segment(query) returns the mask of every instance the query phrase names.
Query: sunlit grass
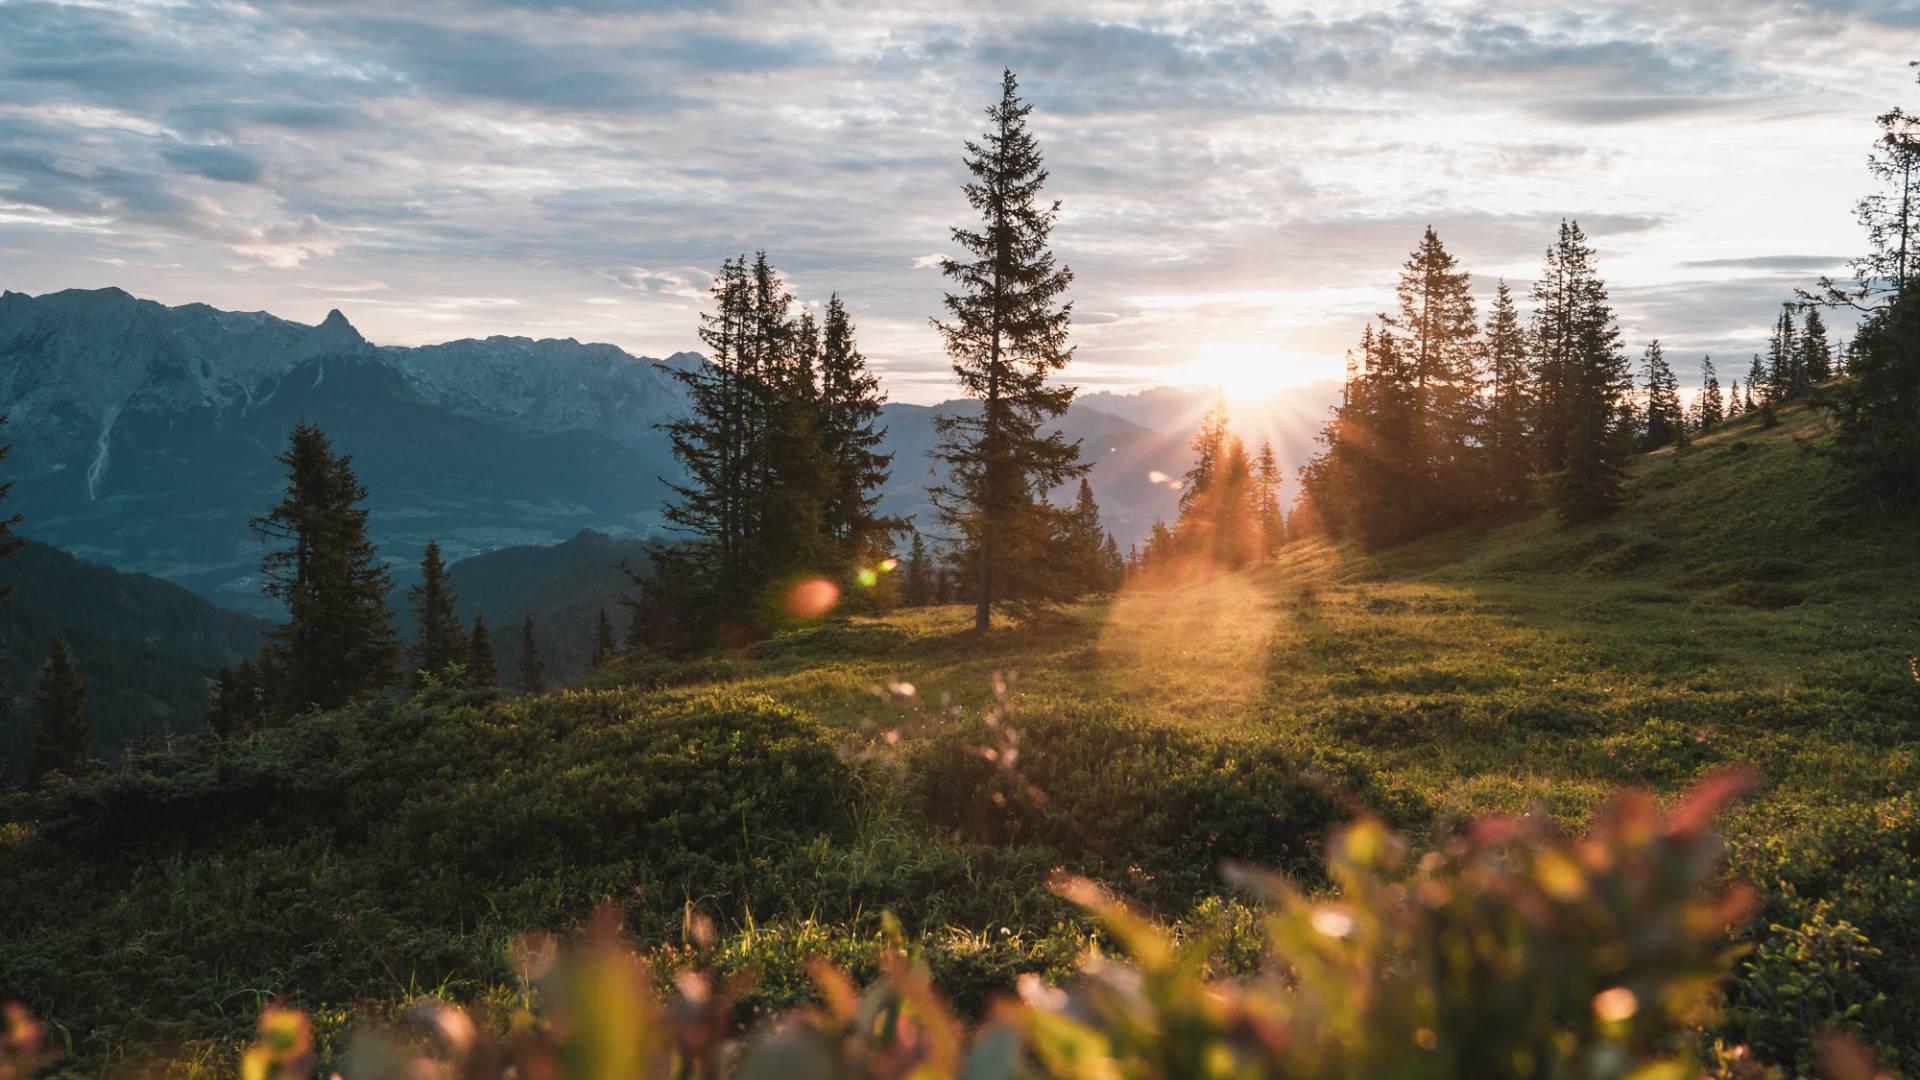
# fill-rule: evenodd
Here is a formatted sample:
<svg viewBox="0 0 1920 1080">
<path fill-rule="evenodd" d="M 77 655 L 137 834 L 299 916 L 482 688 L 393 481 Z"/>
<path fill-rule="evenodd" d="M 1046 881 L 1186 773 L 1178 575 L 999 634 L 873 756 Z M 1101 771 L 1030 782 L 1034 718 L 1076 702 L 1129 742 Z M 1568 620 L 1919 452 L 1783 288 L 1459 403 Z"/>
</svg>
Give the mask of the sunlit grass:
<svg viewBox="0 0 1920 1080">
<path fill-rule="evenodd" d="M 912 682 L 923 700 L 984 709 L 995 674 L 1014 674 L 1017 714 L 1099 706 L 1170 724 L 1266 736 L 1292 745 L 1348 747 L 1452 817 L 1543 803 L 1559 815 L 1582 817 L 1622 780 L 1674 791 L 1714 765 L 1751 760 L 1795 807 L 1883 792 L 1917 776 L 1911 752 L 1887 742 L 1911 721 L 1908 657 L 1920 649 L 1920 545 L 1909 543 L 1912 523 L 1843 503 L 1815 443 L 1826 423 L 1818 411 L 1794 410 L 1773 430 L 1752 419 L 1636 463 L 1624 512 L 1592 526 L 1568 530 L 1547 516 L 1474 526 L 1373 557 L 1317 541 L 1294 545 L 1268 566 L 1177 589 L 1127 589 L 1031 626 L 998 625 L 985 641 L 969 635 L 970 609 L 958 606 L 901 611 L 818 628 L 747 651 L 727 677 L 859 733 L 889 731 L 901 710 L 871 693 L 877 684 Z"/>
</svg>

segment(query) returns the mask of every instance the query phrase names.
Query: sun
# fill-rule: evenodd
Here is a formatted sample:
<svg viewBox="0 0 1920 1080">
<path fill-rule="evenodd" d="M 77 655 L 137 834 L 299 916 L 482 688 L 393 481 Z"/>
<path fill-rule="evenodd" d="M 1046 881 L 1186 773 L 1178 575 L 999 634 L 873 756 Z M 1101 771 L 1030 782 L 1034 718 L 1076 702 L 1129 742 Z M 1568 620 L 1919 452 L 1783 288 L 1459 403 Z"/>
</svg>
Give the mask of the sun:
<svg viewBox="0 0 1920 1080">
<path fill-rule="evenodd" d="M 1181 372 L 1181 381 L 1195 386 L 1216 386 L 1229 395 L 1247 393 L 1267 393 L 1299 381 L 1299 375 L 1291 363 L 1270 345 L 1247 342 L 1222 342 L 1202 345 L 1197 350 L 1197 357 L 1185 365 Z"/>
</svg>

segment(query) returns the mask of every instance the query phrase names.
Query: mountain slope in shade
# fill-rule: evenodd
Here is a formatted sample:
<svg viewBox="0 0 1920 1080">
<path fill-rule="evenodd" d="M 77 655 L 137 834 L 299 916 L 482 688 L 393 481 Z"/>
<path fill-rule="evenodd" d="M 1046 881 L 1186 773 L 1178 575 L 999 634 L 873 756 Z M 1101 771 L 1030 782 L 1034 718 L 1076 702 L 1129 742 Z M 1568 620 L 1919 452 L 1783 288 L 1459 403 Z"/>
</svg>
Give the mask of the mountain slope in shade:
<svg viewBox="0 0 1920 1080">
<path fill-rule="evenodd" d="M 26 767 L 35 712 L 28 697 L 54 640 L 67 641 L 88 684 L 88 712 L 96 731 L 96 753 L 113 758 L 145 723 L 155 734 L 198 732 L 207 706 L 207 683 L 217 670 L 257 651 L 267 622 L 217 607 L 180 586 L 146 575 L 124 573 L 80 559 L 45 544 L 30 541 L 0 564 L 0 588 L 14 586 L 15 594 L 0 606 L 0 646 L 14 658 L 0 670 L 20 700 L 10 712 L 0 712 L 0 754 L 17 771 Z"/>
<path fill-rule="evenodd" d="M 457 610 L 468 627 L 476 614 L 485 614 L 504 679 L 511 683 L 518 659 L 522 622 L 530 613 L 535 621 L 535 638 L 550 682 L 569 682 L 584 672 L 592 659 L 598 610 L 605 608 L 613 625 L 617 645 L 624 644 L 628 619 L 618 600 L 632 589 L 623 565 L 644 573 L 649 567 L 646 541 L 620 538 L 585 529 L 562 544 L 511 547 L 463 559 L 450 567 L 449 580 L 458 597 Z"/>
<path fill-rule="evenodd" d="M 253 574 L 261 552 L 246 523 L 274 503 L 282 478 L 276 459 L 289 429 L 302 419 L 318 423 L 353 460 L 370 493 L 370 529 L 384 556 L 403 565 L 416 560 L 427 538 L 438 537 L 454 557 L 512 544 L 564 539 L 586 526 L 631 533 L 651 530 L 674 467 L 649 413 L 622 410 L 671 411 L 678 396 L 673 381 L 649 363 L 609 347 L 503 338 L 416 350 L 375 349 L 336 313 L 313 328 L 258 313 L 227 313 L 197 305 L 171 309 L 111 290 L 30 298 L 11 292 L 0 299 L 0 397 L 7 403 L 17 482 L 12 503 L 43 539 L 115 566 L 163 575 L 234 606 L 269 614 Z"/>
</svg>

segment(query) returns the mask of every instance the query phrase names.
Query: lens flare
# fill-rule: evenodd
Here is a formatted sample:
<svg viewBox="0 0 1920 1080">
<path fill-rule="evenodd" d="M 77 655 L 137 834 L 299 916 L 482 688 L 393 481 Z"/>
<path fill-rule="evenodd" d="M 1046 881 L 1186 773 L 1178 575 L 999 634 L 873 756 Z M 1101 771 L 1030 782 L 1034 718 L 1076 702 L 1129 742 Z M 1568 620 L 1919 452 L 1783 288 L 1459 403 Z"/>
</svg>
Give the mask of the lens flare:
<svg viewBox="0 0 1920 1080">
<path fill-rule="evenodd" d="M 873 569 L 865 568 L 861 568 L 857 573 L 857 579 L 862 586 L 870 588 L 874 586 L 878 580 L 878 575 Z"/>
<path fill-rule="evenodd" d="M 797 619 L 812 619 L 822 617 L 835 606 L 839 598 L 839 588 L 830 581 L 823 578 L 813 578 L 798 583 L 790 589 L 785 598 L 785 606 L 788 613 Z"/>
<path fill-rule="evenodd" d="M 889 573 L 895 570 L 899 564 L 899 559 L 890 557 L 879 562 L 878 569 L 882 572 Z"/>
</svg>

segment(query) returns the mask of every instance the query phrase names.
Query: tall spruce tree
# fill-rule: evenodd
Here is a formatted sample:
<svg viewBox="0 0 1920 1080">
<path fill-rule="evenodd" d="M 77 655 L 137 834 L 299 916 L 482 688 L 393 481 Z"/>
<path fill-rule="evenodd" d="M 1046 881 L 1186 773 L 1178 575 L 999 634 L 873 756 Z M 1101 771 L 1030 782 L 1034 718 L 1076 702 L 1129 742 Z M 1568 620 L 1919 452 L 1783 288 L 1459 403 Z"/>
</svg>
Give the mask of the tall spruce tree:
<svg viewBox="0 0 1920 1080">
<path fill-rule="evenodd" d="M 675 498 L 662 508 L 666 522 L 691 534 L 710 551 L 690 564 L 722 583 L 744 581 L 750 481 L 745 461 L 752 401 L 759 395 L 750 386 L 758 377 L 746 342 L 753 295 L 743 256 L 725 261 L 711 286 L 714 310 L 702 314 L 698 333 L 706 349 L 706 363 L 688 367 L 661 367 L 681 383 L 688 397 L 689 414 L 661 424 L 687 483 L 671 486 Z"/>
<path fill-rule="evenodd" d="M 70 773 L 89 762 L 94 752 L 94 731 L 86 712 L 86 685 L 65 641 L 55 640 L 52 645 L 33 696 L 36 707 L 36 723 L 33 734 L 32 771 L 37 778 L 54 771 Z"/>
<path fill-rule="evenodd" d="M 268 693 L 258 669 L 251 658 L 243 658 L 237 665 L 219 671 L 210 692 L 209 708 L 204 721 L 205 731 L 217 738 L 240 738 L 252 734 L 264 725 L 269 704 Z"/>
<path fill-rule="evenodd" d="M 1665 359 L 1662 347 L 1657 339 L 1647 345 L 1643 359 L 1643 371 L 1645 378 L 1645 405 L 1642 423 L 1642 448 L 1648 450 L 1658 449 L 1685 440 L 1685 426 L 1677 379 Z"/>
<path fill-rule="evenodd" d="M 606 608 L 600 607 L 597 614 L 594 655 L 591 662 L 593 667 L 601 667 L 611 662 L 617 656 L 613 627 Z"/>
<path fill-rule="evenodd" d="M 1847 366 L 1848 379 L 1834 388 L 1830 405 L 1838 422 L 1837 449 L 1859 472 L 1864 490 L 1910 503 L 1920 499 L 1920 281 L 1914 282 L 1893 303 L 1870 314 L 1857 331 Z"/>
<path fill-rule="evenodd" d="M 932 576 L 938 571 L 931 565 L 923 537 L 916 529 L 913 533 L 904 571 L 903 602 L 909 606 L 923 606 L 935 601 L 935 584 Z"/>
<path fill-rule="evenodd" d="M 947 480 L 930 491 L 939 515 L 973 574 L 976 633 L 988 630 L 993 607 L 1005 601 L 1049 601 L 1069 595 L 1072 583 L 1059 561 L 1050 557 L 1058 512 L 1046 499 L 1047 492 L 1085 472 L 1077 443 L 1045 427 L 1070 406 L 1076 389 L 1049 380 L 1070 362 L 1071 270 L 1057 263 L 1047 244 L 1060 204 L 1040 199 L 1047 176 L 1039 146 L 1026 124 L 1032 107 L 1019 98 L 1014 74 L 1004 71 L 1000 100 L 987 110 L 988 129 L 980 139 L 966 141 L 966 164 L 973 178 L 963 189 L 969 206 L 981 216 L 978 228 L 954 228 L 950 235 L 966 257 L 942 259 L 942 271 L 958 288 L 944 298 L 947 320 L 934 319 L 964 394 L 980 403 L 977 411 L 942 414 L 934 421 L 939 442 L 933 454 L 947 469 Z"/>
<path fill-rule="evenodd" d="M 1323 448 L 1301 471 L 1301 490 L 1292 515 L 1336 537 L 1352 537 L 1375 547 L 1411 536 L 1416 518 L 1404 512 L 1419 471 L 1413 460 L 1413 383 L 1402 343 L 1387 329 L 1377 333 L 1370 324 L 1363 330 L 1358 353 L 1340 405 L 1318 436 Z"/>
<path fill-rule="evenodd" d="M 811 321 L 790 315 L 795 302 L 785 283 L 761 251 L 753 266 L 754 315 L 749 342 L 758 375 L 752 384 L 759 398 L 753 436 L 746 445 L 750 482 L 747 499 L 750 540 L 748 547 L 748 583 L 758 589 L 796 574 L 838 570 L 839 552 L 829 533 L 828 506 L 834 495 L 834 466 L 816 365 L 821 348 Z"/>
<path fill-rule="evenodd" d="M 1269 440 L 1264 440 L 1254 462 L 1255 486 L 1254 490 L 1255 512 L 1262 541 L 1262 554 L 1271 558 L 1286 541 L 1285 524 L 1280 502 L 1283 479 L 1277 458 Z"/>
<path fill-rule="evenodd" d="M 546 684 L 544 664 L 537 645 L 533 617 L 529 614 L 524 617 L 520 638 L 519 660 L 517 669 L 516 688 L 527 695 L 545 691 Z"/>
<path fill-rule="evenodd" d="M 1702 358 L 1702 388 L 1698 403 L 1698 429 L 1704 432 L 1720 425 L 1727 417 L 1726 404 L 1710 354 Z M 1734 390 L 1737 396 L 1737 382 Z"/>
<path fill-rule="evenodd" d="M 465 633 L 456 611 L 457 598 L 448 580 L 447 568 L 436 540 L 428 540 L 421 563 L 422 584 L 408 588 L 406 596 L 413 610 L 416 630 L 411 652 L 414 685 L 418 686 L 428 677 L 442 677 L 450 665 L 467 663 L 469 651 Z"/>
<path fill-rule="evenodd" d="M 904 523 L 877 514 L 879 491 L 890 478 L 892 455 L 878 450 L 887 433 L 879 421 L 886 398 L 857 345 L 853 323 L 838 293 L 828 299 L 820 356 L 820 401 L 823 445 L 833 467 L 825 514 L 825 529 L 847 563 L 862 561 L 890 545 L 891 535 L 904 527 Z"/>
<path fill-rule="evenodd" d="M 844 305 L 836 295 L 827 303 L 824 326 L 817 326 L 811 310 L 794 315 L 795 301 L 763 251 L 749 263 L 744 256 L 726 261 L 712 286 L 713 309 L 703 315 L 700 334 L 708 355 L 705 365 L 664 367 L 687 389 L 689 413 L 662 425 L 684 476 L 662 514 L 688 541 L 654 549 L 650 575 L 630 575 L 639 595 L 622 600 L 633 612 L 631 643 L 674 652 L 770 627 L 779 621 L 781 589 L 803 573 L 844 576 L 890 549 L 889 536 L 901 523 L 876 514 L 876 490 L 888 477 L 890 456 L 877 450 L 886 432 L 877 424 L 884 397 L 861 355 Z"/>
<path fill-rule="evenodd" d="M 1882 131 L 1868 166 L 1884 190 L 1861 201 L 1857 212 L 1868 233 L 1869 252 L 1854 264 L 1858 288 L 1848 293 L 1823 280 L 1824 302 L 1849 304 L 1870 311 L 1845 351 L 1847 380 L 1836 388 L 1829 403 L 1839 423 L 1837 450 L 1858 470 L 1865 490 L 1909 501 L 1920 499 L 1920 276 L 1915 271 L 1920 249 L 1920 119 L 1896 109 L 1878 118 Z"/>
<path fill-rule="evenodd" d="M 1076 592 L 1088 593 L 1104 591 L 1109 581 L 1104 548 L 1105 530 L 1101 523 L 1099 509 L 1088 481 L 1084 476 L 1079 482 L 1074 507 L 1061 519 L 1064 533 L 1059 540 L 1059 549 L 1074 571 Z"/>
<path fill-rule="evenodd" d="M 1509 504 L 1525 499 L 1536 455 L 1531 426 L 1534 409 L 1526 336 L 1509 285 L 1500 280 L 1486 325 L 1484 349 L 1490 382 L 1486 412 L 1480 435 L 1485 449 L 1488 495 L 1496 503 Z"/>
<path fill-rule="evenodd" d="M 1769 403 L 1778 404 L 1798 397 L 1804 388 L 1805 380 L 1798 367 L 1801 354 L 1797 339 L 1797 328 L 1793 319 L 1791 305 L 1783 305 L 1770 334 L 1765 364 L 1766 396 Z"/>
<path fill-rule="evenodd" d="M 1828 330 L 1817 307 L 1809 305 L 1799 337 L 1800 355 L 1798 366 L 1806 385 L 1816 385 L 1826 382 L 1835 376 L 1833 344 L 1828 337 Z"/>
<path fill-rule="evenodd" d="M 500 674 L 497 657 L 491 641 L 490 632 L 483 615 L 476 613 L 471 632 L 468 637 L 467 679 L 470 686 L 483 690 L 496 690 L 500 684 Z"/>
<path fill-rule="evenodd" d="M 1481 352 L 1469 274 L 1463 271 L 1430 226 L 1402 268 L 1395 313 L 1381 316 L 1383 325 L 1401 341 L 1412 416 L 1407 460 L 1413 470 L 1403 488 L 1409 532 L 1425 532 L 1458 518 L 1479 500 L 1469 459 L 1478 445 L 1479 361 Z"/>
<path fill-rule="evenodd" d="M 1259 559 L 1265 551 L 1258 476 L 1241 440 L 1232 431 L 1223 398 L 1208 413 L 1194 439 L 1195 464 L 1185 475 L 1180 504 L 1181 514 L 1160 554 L 1177 558 L 1183 575 L 1199 575 L 1244 566 Z"/>
<path fill-rule="evenodd" d="M 1619 335 L 1605 285 L 1594 268 L 1594 253 L 1577 222 L 1562 221 L 1556 242 L 1548 250 L 1542 276 L 1534 288 L 1536 310 L 1533 322 L 1536 397 L 1543 470 L 1556 472 L 1553 488 L 1557 510 L 1565 521 L 1584 520 L 1607 512 L 1617 505 L 1626 457 L 1632 450 L 1631 433 L 1623 423 L 1627 394 L 1632 384 L 1629 362 L 1619 345 Z"/>
<path fill-rule="evenodd" d="M 350 455 L 336 455 L 320 428 L 302 421 L 290 434 L 288 449 L 277 458 L 288 472 L 283 500 L 267 514 L 252 521 L 251 528 L 269 548 L 261 560 L 266 592 L 287 606 L 289 621 L 269 631 L 270 644 L 284 673 L 284 708 L 297 712 L 309 707 L 335 708 L 359 696 L 376 693 L 392 685 L 401 651 L 388 609 L 389 577 L 366 533 L 365 489 L 352 472 Z"/>
</svg>

